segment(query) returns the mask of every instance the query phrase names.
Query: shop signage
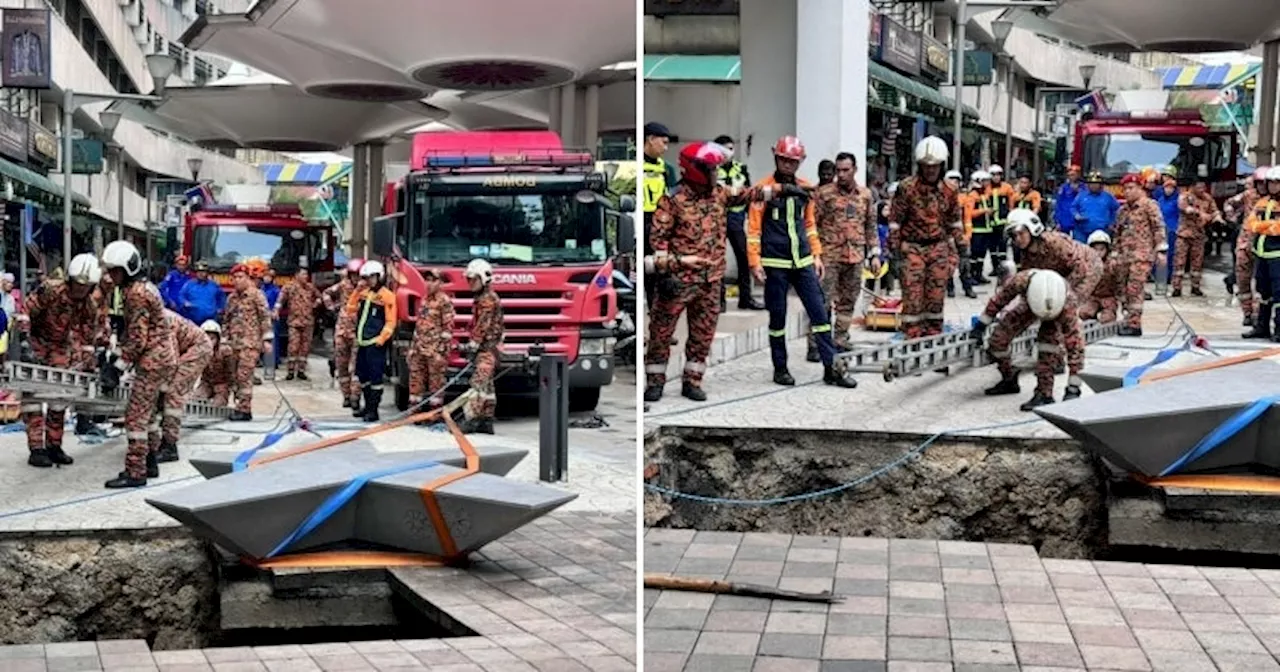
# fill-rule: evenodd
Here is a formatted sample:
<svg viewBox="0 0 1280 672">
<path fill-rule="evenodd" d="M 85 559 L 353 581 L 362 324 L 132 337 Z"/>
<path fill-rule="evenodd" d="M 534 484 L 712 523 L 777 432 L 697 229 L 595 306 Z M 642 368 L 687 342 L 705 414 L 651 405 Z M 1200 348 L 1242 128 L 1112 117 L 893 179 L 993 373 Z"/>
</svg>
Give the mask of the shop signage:
<svg viewBox="0 0 1280 672">
<path fill-rule="evenodd" d="M 880 48 L 877 60 L 907 74 L 914 75 L 920 74 L 921 49 L 921 36 L 917 33 L 911 32 L 904 26 L 882 15 L 881 20 Z"/>
<path fill-rule="evenodd" d="M 77 174 L 101 174 L 104 169 L 104 144 L 100 139 L 87 138 L 73 140 L 72 163 L 72 173 Z"/>
<path fill-rule="evenodd" d="M 35 89 L 51 89 L 51 15 L 49 9 L 16 9 L 4 8 L 3 13 L 3 73 L 0 79 L 5 87 Z"/>
<path fill-rule="evenodd" d="M 978 50 L 965 51 L 964 76 L 963 84 L 967 86 L 977 86 L 994 84 L 995 67 L 995 61 L 993 52 Z"/>
<path fill-rule="evenodd" d="M 874 11 L 870 11 L 870 21 L 869 38 L 868 43 L 870 56 L 875 59 L 879 59 L 879 52 L 881 41 L 881 16 Z"/>
<path fill-rule="evenodd" d="M 48 167 L 56 164 L 58 157 L 58 144 L 56 136 L 50 131 L 42 126 L 33 122 L 28 122 L 29 132 L 29 161 Z"/>
<path fill-rule="evenodd" d="M 939 81 L 946 81 L 950 74 L 950 53 L 947 47 L 941 42 L 927 35 L 921 35 L 923 46 L 921 60 L 921 73 Z"/>
<path fill-rule="evenodd" d="M 28 159 L 28 130 L 27 121 L 16 116 L 6 111 L 0 110 L 0 154 L 24 165 Z"/>
<path fill-rule="evenodd" d="M 655 16 L 684 15 L 739 15 L 739 0 L 645 0 L 644 4 L 645 14 Z"/>
</svg>

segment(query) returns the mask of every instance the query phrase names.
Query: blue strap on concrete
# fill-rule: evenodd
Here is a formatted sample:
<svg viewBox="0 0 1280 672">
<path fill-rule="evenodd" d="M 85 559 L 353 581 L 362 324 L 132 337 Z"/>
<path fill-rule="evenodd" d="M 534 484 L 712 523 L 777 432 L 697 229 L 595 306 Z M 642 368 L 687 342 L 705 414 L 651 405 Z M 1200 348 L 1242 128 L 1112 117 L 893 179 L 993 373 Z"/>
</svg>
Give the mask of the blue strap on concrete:
<svg viewBox="0 0 1280 672">
<path fill-rule="evenodd" d="M 233 463 L 232 468 L 233 472 L 240 472 L 247 468 L 251 460 L 257 453 L 270 447 L 279 441 L 285 436 L 295 431 L 299 428 L 299 424 L 295 422 L 290 424 L 282 430 L 268 433 L 259 444 L 238 454 Z"/>
<path fill-rule="evenodd" d="M 1228 418 L 1225 422 L 1202 439 L 1190 450 L 1163 470 L 1158 476 L 1163 477 L 1176 473 L 1186 466 L 1217 448 L 1253 422 L 1275 404 L 1280 402 L 1280 394 L 1262 398 Z"/>
<path fill-rule="evenodd" d="M 437 461 L 424 461 L 361 474 L 352 479 L 346 486 L 329 497 L 318 507 L 292 532 L 268 554 L 266 558 L 272 558 L 283 552 L 298 540 L 304 537 L 321 525 L 356 496 L 365 484 L 372 480 L 402 473 L 438 466 Z"/>
<path fill-rule="evenodd" d="M 1156 356 L 1148 362 L 1130 369 L 1124 376 L 1123 381 L 1123 387 L 1128 388 L 1139 384 L 1141 379 L 1151 368 L 1169 360 L 1174 356 L 1188 348 L 1185 345 L 1175 349 L 1164 349 L 1158 352 Z"/>
</svg>

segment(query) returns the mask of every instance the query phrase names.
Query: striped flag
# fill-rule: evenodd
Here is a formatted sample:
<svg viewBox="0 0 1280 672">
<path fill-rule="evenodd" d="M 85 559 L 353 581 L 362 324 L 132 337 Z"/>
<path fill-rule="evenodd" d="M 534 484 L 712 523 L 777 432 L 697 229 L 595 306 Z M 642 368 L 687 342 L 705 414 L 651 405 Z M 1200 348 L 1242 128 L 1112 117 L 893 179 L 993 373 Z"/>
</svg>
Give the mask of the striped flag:
<svg viewBox="0 0 1280 672">
<path fill-rule="evenodd" d="M 1109 110 L 1107 103 L 1100 90 L 1094 90 L 1074 101 L 1078 107 L 1082 110 L 1089 106 L 1095 112 L 1105 112 Z"/>
<path fill-rule="evenodd" d="M 189 205 L 196 208 L 215 204 L 216 202 L 212 192 L 206 184 L 200 184 L 183 192 L 184 197 Z"/>
</svg>

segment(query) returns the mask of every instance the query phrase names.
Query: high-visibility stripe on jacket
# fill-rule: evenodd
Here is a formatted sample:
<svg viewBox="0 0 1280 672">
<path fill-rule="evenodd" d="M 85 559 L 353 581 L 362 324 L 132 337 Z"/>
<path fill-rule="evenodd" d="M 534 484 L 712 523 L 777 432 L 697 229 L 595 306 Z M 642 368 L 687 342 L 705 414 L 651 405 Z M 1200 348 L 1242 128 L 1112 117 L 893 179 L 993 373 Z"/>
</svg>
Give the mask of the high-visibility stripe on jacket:
<svg viewBox="0 0 1280 672">
<path fill-rule="evenodd" d="M 783 196 L 778 193 L 783 187 L 770 176 L 759 182 L 757 186 L 771 186 L 776 194 L 769 202 L 754 202 L 748 211 L 747 234 L 748 262 L 751 266 L 792 269 L 813 266 L 815 255 L 820 255 L 822 250 L 816 225 L 815 206 L 812 199 L 798 196 Z M 806 182 L 796 179 L 799 185 L 805 187 L 811 186 Z"/>
<path fill-rule="evenodd" d="M 655 162 L 644 160 L 643 165 L 643 211 L 650 214 L 656 210 L 658 201 L 666 193 L 667 187 L 666 161 L 660 158 Z"/>
</svg>

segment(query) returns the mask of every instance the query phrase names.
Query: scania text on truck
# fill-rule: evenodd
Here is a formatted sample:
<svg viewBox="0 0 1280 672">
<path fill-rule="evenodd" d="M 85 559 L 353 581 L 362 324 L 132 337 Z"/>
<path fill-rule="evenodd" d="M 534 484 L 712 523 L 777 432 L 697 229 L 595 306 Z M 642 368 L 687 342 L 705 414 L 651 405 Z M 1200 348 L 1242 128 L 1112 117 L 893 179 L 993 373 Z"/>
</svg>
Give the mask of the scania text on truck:
<svg viewBox="0 0 1280 672">
<path fill-rule="evenodd" d="M 408 408 L 408 377 L 404 353 L 411 341 L 417 309 L 426 288 L 419 269 L 429 268 L 439 273 L 456 309 L 456 342 L 466 342 L 471 324 L 472 297 L 462 271 L 471 258 L 487 259 L 495 266 L 494 288 L 501 300 L 505 329 L 501 365 L 507 369 L 496 385 L 499 394 L 532 394 L 538 390 L 537 370 L 526 365 L 541 352 L 566 357 L 571 410 L 591 410 L 597 405 L 602 387 L 612 383 L 614 330 L 618 299 L 612 280 L 614 254 L 634 249 L 634 225 L 629 215 L 616 213 L 605 196 L 608 178 L 595 170 L 590 153 L 566 151 L 554 132 L 430 132 L 413 137 L 411 172 L 400 182 L 388 185 L 383 212 L 388 214 L 374 222 L 374 255 L 385 257 L 396 288 L 401 323 L 390 356 L 398 408 Z M 608 241 L 606 217 L 617 217 L 616 241 Z M 449 364 L 456 371 L 465 361 L 455 350 Z M 633 197 L 620 198 L 622 212 L 635 207 Z"/>
</svg>

